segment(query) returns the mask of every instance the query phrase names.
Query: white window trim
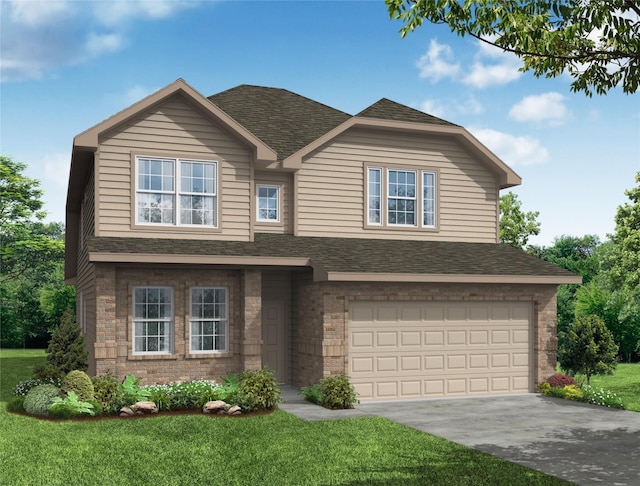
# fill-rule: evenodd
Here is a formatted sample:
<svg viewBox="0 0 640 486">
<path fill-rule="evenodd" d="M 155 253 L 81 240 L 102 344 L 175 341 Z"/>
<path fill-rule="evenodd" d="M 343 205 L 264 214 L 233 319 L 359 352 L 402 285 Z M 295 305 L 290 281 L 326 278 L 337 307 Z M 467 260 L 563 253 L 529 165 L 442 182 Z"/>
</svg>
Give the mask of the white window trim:
<svg viewBox="0 0 640 486">
<path fill-rule="evenodd" d="M 421 226 L 425 228 L 437 228 L 438 224 L 438 194 L 437 187 L 438 189 L 437 173 L 436 171 L 428 170 L 423 170 L 421 173 L 421 191 L 422 197 Z M 428 225 L 424 224 L 424 219 L 426 208 L 426 202 L 424 194 L 425 184 L 425 175 L 432 175 L 433 179 L 433 225 Z"/>
<path fill-rule="evenodd" d="M 420 180 L 418 182 L 418 171 L 414 169 L 410 169 L 390 167 L 386 171 L 387 180 L 385 185 L 386 187 L 385 207 L 385 215 L 386 225 L 390 227 L 405 227 L 414 228 L 419 226 L 417 222 L 418 217 L 421 213 L 419 205 L 418 192 L 421 188 Z M 398 172 L 413 173 L 415 177 L 415 195 L 413 198 L 409 197 L 397 197 L 390 198 L 389 193 L 389 189 L 390 179 L 389 175 L 391 171 Z M 414 224 L 398 223 L 393 223 L 389 222 L 389 208 L 388 204 L 390 199 L 410 201 L 414 200 Z"/>
<path fill-rule="evenodd" d="M 174 339 L 175 313 L 174 315 L 175 305 L 175 297 L 173 287 L 149 285 L 142 285 L 140 286 L 135 286 L 132 291 L 132 307 L 131 311 L 132 321 L 131 331 L 132 339 L 132 355 L 141 356 L 157 355 L 162 356 L 170 355 L 173 353 Z M 150 288 L 168 290 L 171 298 L 171 303 L 170 318 L 159 319 L 136 319 L 135 314 L 135 303 L 136 305 L 135 294 L 137 289 L 152 289 Z M 163 321 L 169 324 L 168 338 L 169 340 L 168 351 L 136 351 L 136 334 L 135 330 L 136 326 L 136 322 L 145 322 L 147 321 Z"/>
<path fill-rule="evenodd" d="M 384 216 L 385 198 L 383 192 L 384 183 L 383 178 L 384 170 L 380 167 L 371 166 L 367 168 L 367 180 L 366 203 L 366 211 L 367 225 L 374 226 L 383 226 L 385 220 Z M 380 192 L 379 196 L 380 201 L 378 210 L 380 214 L 379 222 L 372 222 L 370 218 L 370 213 L 371 209 L 370 202 L 371 197 L 370 192 L 370 172 L 374 170 L 379 172 L 379 178 Z"/>
<path fill-rule="evenodd" d="M 280 223 L 281 217 L 280 213 L 281 213 L 280 207 L 281 205 L 280 201 L 281 195 L 281 185 L 260 184 L 256 184 L 256 220 L 261 223 Z M 260 211 L 260 197 L 259 192 L 260 188 L 272 189 L 276 189 L 277 193 L 276 201 L 277 203 L 276 211 L 277 217 L 276 219 L 267 219 L 261 218 Z"/>
<path fill-rule="evenodd" d="M 147 155 L 135 155 L 135 172 L 134 176 L 135 180 L 134 184 L 135 190 L 135 205 L 132 209 L 135 213 L 135 224 L 140 226 L 198 228 L 218 228 L 220 219 L 219 210 L 219 189 L 218 191 L 219 180 L 218 161 L 183 157 L 170 157 Z M 162 191 L 164 190 L 153 191 L 139 188 L 139 179 L 140 159 L 148 159 L 168 161 L 173 162 L 174 168 L 174 191 Z M 138 214 L 139 194 L 154 194 L 156 193 L 170 195 L 174 196 L 174 203 L 173 207 L 174 215 L 174 223 L 157 223 L 140 221 Z M 210 164 L 213 166 L 215 182 L 213 190 L 213 193 L 200 193 L 182 192 L 180 189 L 181 177 L 181 162 L 192 162 Z M 215 224 L 213 225 L 188 224 L 180 222 L 180 196 L 186 196 L 197 195 L 201 195 L 214 198 L 214 208 L 213 208 Z"/>
<path fill-rule="evenodd" d="M 188 288 L 188 294 L 189 316 L 188 322 L 189 332 L 189 354 L 221 354 L 229 352 L 229 288 L 220 286 L 211 287 L 207 286 L 197 286 Z M 201 289 L 225 290 L 225 301 L 226 319 L 222 320 L 218 319 L 218 321 L 222 322 L 224 326 L 225 348 L 220 350 L 201 350 L 193 349 L 192 344 L 192 324 L 193 318 L 191 314 L 192 298 L 192 290 L 203 290 Z M 216 320 L 214 319 L 198 319 L 198 321 L 205 320 Z"/>
</svg>

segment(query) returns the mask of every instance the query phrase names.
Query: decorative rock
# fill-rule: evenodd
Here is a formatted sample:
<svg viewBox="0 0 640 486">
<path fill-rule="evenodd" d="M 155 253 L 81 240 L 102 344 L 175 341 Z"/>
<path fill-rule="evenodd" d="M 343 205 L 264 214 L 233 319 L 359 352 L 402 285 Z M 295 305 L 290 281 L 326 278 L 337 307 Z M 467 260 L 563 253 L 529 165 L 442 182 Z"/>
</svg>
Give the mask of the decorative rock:
<svg viewBox="0 0 640 486">
<path fill-rule="evenodd" d="M 127 407 L 124 407 L 120 410 L 119 415 L 119 416 L 124 417 L 129 417 L 134 415 L 135 414 L 133 410 L 131 408 Z"/>
<path fill-rule="evenodd" d="M 158 413 L 158 409 L 154 402 L 150 401 L 141 401 L 134 404 L 133 408 L 137 414 L 153 414 Z"/>
<path fill-rule="evenodd" d="M 237 406 L 230 407 L 228 411 L 227 410 L 228 415 L 238 415 L 242 414 L 241 407 Z"/>
<path fill-rule="evenodd" d="M 217 414 L 218 413 L 225 413 L 228 407 L 227 403 L 221 400 L 217 400 L 215 401 L 210 401 L 205 404 L 203 408 L 203 413 Z"/>
</svg>

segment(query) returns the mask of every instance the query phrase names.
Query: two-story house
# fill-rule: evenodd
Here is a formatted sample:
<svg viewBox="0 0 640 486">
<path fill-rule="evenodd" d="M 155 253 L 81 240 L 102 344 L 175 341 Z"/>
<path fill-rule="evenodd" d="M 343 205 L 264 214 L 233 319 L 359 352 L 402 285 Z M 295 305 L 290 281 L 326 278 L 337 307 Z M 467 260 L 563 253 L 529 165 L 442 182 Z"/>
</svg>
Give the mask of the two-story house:
<svg viewBox="0 0 640 486">
<path fill-rule="evenodd" d="M 181 80 L 177 81 L 74 137 L 66 213 L 66 279 L 77 286 L 77 313 L 89 350 L 89 373 L 133 374 L 147 383 L 219 378 L 229 373 L 269 365 L 283 384 L 309 385 L 328 375 L 344 372 L 350 376 L 362 400 L 528 392 L 554 372 L 556 360 L 556 285 L 581 281 L 577 276 L 498 242 L 499 190 L 520 184 L 520 177 L 463 128 L 384 98 L 353 116 L 285 90 L 243 85 L 206 98 Z"/>
</svg>

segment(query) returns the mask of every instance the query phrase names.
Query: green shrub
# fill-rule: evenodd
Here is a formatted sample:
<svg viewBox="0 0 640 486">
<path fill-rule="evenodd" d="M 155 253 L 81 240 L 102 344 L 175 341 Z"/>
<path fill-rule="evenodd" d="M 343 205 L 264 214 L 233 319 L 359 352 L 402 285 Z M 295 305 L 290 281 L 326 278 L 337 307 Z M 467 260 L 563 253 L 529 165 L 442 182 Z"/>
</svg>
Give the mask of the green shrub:
<svg viewBox="0 0 640 486">
<path fill-rule="evenodd" d="M 150 390 L 150 395 L 149 400 L 154 402 L 159 411 L 170 410 L 171 408 L 171 394 L 168 388 L 164 386 L 151 386 L 146 388 Z"/>
<path fill-rule="evenodd" d="M 552 397 L 561 398 L 565 398 L 566 394 L 564 387 L 551 387 L 548 392 L 547 395 Z"/>
<path fill-rule="evenodd" d="M 45 363 L 34 368 L 33 375 L 34 378 L 43 382 L 52 382 L 54 381 L 61 382 L 64 377 L 64 373 L 57 367 L 49 363 Z"/>
<path fill-rule="evenodd" d="M 578 401 L 582 401 L 584 394 L 582 390 L 576 385 L 568 385 L 563 387 L 565 394 L 564 398 L 571 400 Z"/>
<path fill-rule="evenodd" d="M 77 416 L 75 410 L 69 405 L 62 403 L 56 403 L 51 405 L 49 409 L 49 416 L 59 419 L 69 419 L 73 418 Z"/>
<path fill-rule="evenodd" d="M 302 387 L 298 394 L 303 395 L 305 400 L 316 404 L 321 405 L 323 401 L 323 395 L 321 390 L 319 384 L 315 384 L 310 387 Z"/>
<path fill-rule="evenodd" d="M 61 379 L 50 379 L 46 380 L 36 379 L 31 379 L 29 380 L 21 381 L 14 387 L 13 394 L 16 396 L 26 396 L 29 391 L 33 388 L 40 385 L 45 384 L 52 384 L 60 389 L 62 381 Z"/>
<path fill-rule="evenodd" d="M 8 400 L 7 405 L 7 411 L 14 412 L 20 412 L 24 411 L 24 404 L 25 396 L 13 396 Z"/>
<path fill-rule="evenodd" d="M 220 399 L 226 402 L 235 404 L 237 401 L 237 395 L 239 383 L 239 379 L 236 374 L 229 373 L 226 377 L 222 379 L 222 386 L 219 387 L 217 391 Z"/>
<path fill-rule="evenodd" d="M 54 398 L 60 396 L 61 389 L 53 385 L 45 384 L 37 386 L 29 391 L 24 400 L 24 409 L 27 413 L 39 415 L 48 415 L 49 408 L 52 403 Z"/>
<path fill-rule="evenodd" d="M 90 377 L 83 371 L 77 370 L 73 370 L 68 373 L 62 383 L 62 390 L 65 394 L 69 394 L 71 391 L 75 392 L 81 401 L 94 400 L 94 387 Z"/>
<path fill-rule="evenodd" d="M 87 415 L 94 416 L 95 414 L 94 408 L 92 404 L 86 401 L 82 401 L 76 393 L 72 389 L 65 398 L 55 397 L 53 400 L 53 406 L 60 405 L 70 408 L 73 412 L 73 416 Z"/>
<path fill-rule="evenodd" d="M 348 409 L 353 408 L 355 403 L 359 403 L 356 392 L 347 375 L 341 373 L 336 376 L 325 377 L 321 380 L 319 388 L 322 395 L 322 405 L 327 408 L 332 409 Z"/>
<path fill-rule="evenodd" d="M 282 400 L 280 390 L 272 370 L 266 367 L 256 371 L 250 370 L 244 371 L 241 376 L 237 392 L 237 402 L 240 407 L 247 412 L 254 411 L 273 410 Z"/>
<path fill-rule="evenodd" d="M 90 400 L 86 403 L 88 403 L 93 406 L 94 414 L 95 416 L 99 416 L 103 415 L 103 410 L 102 406 L 98 401 L 94 399 L 95 400 Z"/>
<path fill-rule="evenodd" d="M 81 329 L 76 320 L 75 315 L 71 309 L 67 309 L 63 315 L 60 323 L 54 330 L 48 345 L 47 352 L 47 363 L 57 368 L 63 372 L 68 373 L 74 370 L 80 370 L 85 371 L 87 368 L 87 359 L 88 353 L 85 347 L 85 340 L 81 333 Z"/>
<path fill-rule="evenodd" d="M 117 414 L 122 407 L 125 406 L 125 401 L 122 386 L 111 370 L 109 370 L 106 375 L 97 376 L 92 378 L 92 382 L 94 387 L 94 395 L 95 399 L 99 404 L 104 413 L 108 415 Z"/>
<path fill-rule="evenodd" d="M 544 395 L 548 395 L 551 388 L 550 384 L 547 382 L 542 382 L 539 387 L 539 391 Z"/>
<path fill-rule="evenodd" d="M 588 385 L 583 385 L 581 389 L 584 395 L 582 401 L 589 403 L 607 407 L 610 408 L 625 409 L 625 406 L 621 399 L 614 393 L 608 390 L 602 388 L 598 388 Z"/>
<path fill-rule="evenodd" d="M 132 375 L 127 375 L 121 386 L 124 397 L 125 405 L 131 405 L 139 401 L 144 401 L 149 400 L 150 395 L 150 391 L 145 388 L 140 386 L 139 381 Z"/>
</svg>

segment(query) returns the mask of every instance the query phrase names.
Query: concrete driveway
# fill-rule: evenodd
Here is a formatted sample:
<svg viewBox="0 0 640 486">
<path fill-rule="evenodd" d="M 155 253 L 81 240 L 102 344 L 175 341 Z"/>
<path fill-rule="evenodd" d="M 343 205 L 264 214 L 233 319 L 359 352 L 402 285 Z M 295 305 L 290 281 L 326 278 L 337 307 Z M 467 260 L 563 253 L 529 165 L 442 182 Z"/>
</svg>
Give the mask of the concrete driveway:
<svg viewBox="0 0 640 486">
<path fill-rule="evenodd" d="M 640 485 L 640 413 L 616 410 L 532 394 L 512 396 L 367 403 L 357 405 L 354 416 L 377 415 L 417 429 L 582 485 Z"/>
</svg>

